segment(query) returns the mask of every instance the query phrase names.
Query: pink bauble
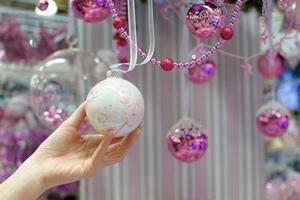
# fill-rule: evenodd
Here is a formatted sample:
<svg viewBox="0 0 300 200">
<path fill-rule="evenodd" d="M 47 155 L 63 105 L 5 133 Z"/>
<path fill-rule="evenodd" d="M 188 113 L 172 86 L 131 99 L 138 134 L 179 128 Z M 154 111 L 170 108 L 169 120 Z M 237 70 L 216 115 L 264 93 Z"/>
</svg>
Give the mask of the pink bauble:
<svg viewBox="0 0 300 200">
<path fill-rule="evenodd" d="M 261 107 L 259 110 L 256 118 L 256 122 L 258 130 L 263 134 L 270 137 L 277 137 L 281 136 L 287 131 L 289 124 L 289 114 L 287 110 L 281 105 L 278 102 L 274 101 L 270 101 Z"/>
<path fill-rule="evenodd" d="M 224 20 L 225 18 L 222 9 L 216 5 L 212 3 L 203 3 L 201 4 L 193 4 L 186 16 L 186 22 L 187 26 L 192 33 L 197 36 L 201 38 L 212 38 L 220 33 L 221 28 L 224 26 Z"/>
<path fill-rule="evenodd" d="M 259 56 L 257 60 L 257 66 L 258 70 L 263 77 L 268 78 L 273 78 L 277 77 L 282 74 L 283 70 L 284 72 L 284 67 L 282 59 L 277 55 L 273 56 L 268 52 L 264 54 Z"/>
<path fill-rule="evenodd" d="M 277 0 L 277 2 L 278 8 L 284 11 L 288 11 L 293 8 L 294 5 L 295 7 L 296 1 L 294 0 Z"/>
<path fill-rule="evenodd" d="M 167 138 L 169 150 L 174 157 L 181 161 L 189 163 L 197 160 L 203 156 L 207 148 L 208 144 L 208 140 L 206 135 L 204 131 L 198 123 L 191 119 L 187 118 L 184 118 L 174 125 L 168 134 Z"/>
<path fill-rule="evenodd" d="M 193 82 L 197 84 L 202 84 L 207 82 L 213 79 L 214 76 L 216 71 L 216 66 L 214 62 L 212 61 L 206 61 L 208 62 L 198 65 L 198 64 L 194 67 L 190 69 L 189 68 L 188 75 L 188 79 Z"/>
<path fill-rule="evenodd" d="M 73 0 L 71 4 L 73 12 L 74 12 L 75 16 L 87 22 L 92 23 L 103 21 L 105 19 L 110 15 L 110 11 L 109 4 L 108 0 Z"/>
</svg>

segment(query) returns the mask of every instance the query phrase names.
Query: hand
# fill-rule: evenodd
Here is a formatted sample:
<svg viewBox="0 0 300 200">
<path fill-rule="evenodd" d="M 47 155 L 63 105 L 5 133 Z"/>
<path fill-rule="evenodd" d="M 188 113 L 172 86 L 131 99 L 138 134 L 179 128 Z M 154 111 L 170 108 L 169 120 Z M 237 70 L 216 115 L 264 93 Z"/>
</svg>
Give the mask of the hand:
<svg viewBox="0 0 300 200">
<path fill-rule="evenodd" d="M 113 131 L 106 133 L 103 135 L 98 134 L 96 135 L 88 135 L 84 136 L 80 135 L 79 129 L 81 124 L 85 118 L 85 102 L 74 112 L 74 114 L 67 120 L 40 145 L 34 156 L 40 164 L 42 170 L 44 171 L 43 175 L 43 179 L 48 186 L 51 187 L 57 185 L 69 183 L 94 175 L 97 169 L 120 162 L 126 155 L 128 151 L 135 141 L 140 132 L 140 127 L 125 137 L 114 138 Z"/>
<path fill-rule="evenodd" d="M 25 192 L 34 184 L 38 183 L 39 187 L 33 187 L 31 194 L 30 196 L 27 192 L 27 199 L 34 199 L 39 195 L 44 191 L 40 191 L 36 188 L 41 188 L 40 190 L 45 190 L 51 187 L 63 184 L 70 183 L 95 174 L 96 170 L 119 162 L 124 158 L 136 140 L 141 130 L 141 126 L 125 137 L 114 137 L 113 130 L 103 135 L 98 134 L 92 135 L 80 135 L 80 126 L 85 118 L 85 102 L 72 114 L 72 116 L 67 120 L 43 142 L 34 154 L 22 164 L 15 174 L 0 186 L 0 193 L 3 188 L 9 191 L 7 188 L 19 188 L 20 193 Z M 17 197 L 13 198 L 8 198 L 12 195 L 18 195 L 12 190 L 12 194 L 6 194 L 7 200 L 12 199 L 18 199 Z M 33 177 L 36 179 L 28 180 L 28 177 Z M 20 180 L 20 177 L 24 177 L 25 181 Z M 22 183 L 22 186 L 18 187 L 17 184 Z"/>
</svg>

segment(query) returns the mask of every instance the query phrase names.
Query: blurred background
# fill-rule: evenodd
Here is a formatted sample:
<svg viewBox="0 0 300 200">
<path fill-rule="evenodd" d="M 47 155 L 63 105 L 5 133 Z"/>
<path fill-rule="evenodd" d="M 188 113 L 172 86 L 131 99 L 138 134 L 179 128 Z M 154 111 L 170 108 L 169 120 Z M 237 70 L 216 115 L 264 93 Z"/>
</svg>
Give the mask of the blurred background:
<svg viewBox="0 0 300 200">
<path fill-rule="evenodd" d="M 99 200 L 285 200 L 300 200 L 300 150 L 299 146 L 300 88 L 300 43 L 299 30 L 286 28 L 286 15 L 276 7 L 277 1 L 273 1 L 272 20 L 273 45 L 285 38 L 277 52 L 282 66 L 280 73 L 271 78 L 259 69 L 257 56 L 270 50 L 270 44 L 263 41 L 265 28 L 263 22 L 262 1 L 248 1 L 243 9 L 243 14 L 236 25 L 234 38 L 225 44 L 221 51 L 212 57 L 217 67 L 213 79 L 203 85 L 187 80 L 187 72 L 179 69 L 167 72 L 151 65 L 140 66 L 123 77 L 134 83 L 142 92 L 145 99 L 146 109 L 143 132 L 138 142 L 127 158 L 120 164 L 100 171 L 95 177 L 75 183 L 51 189 L 41 197 L 41 200 Z M 127 61 L 128 57 L 128 47 L 113 39 L 115 35 L 111 16 L 96 23 L 88 23 L 75 16 L 67 0 L 48 0 L 47 10 L 40 10 L 37 0 L 0 0 L 0 181 L 6 179 L 38 146 L 85 98 L 92 86 L 105 78 L 105 73 L 110 64 Z M 162 7 L 166 5 L 173 5 L 174 1 L 157 0 L 154 5 L 156 42 L 155 56 L 159 58 L 170 56 L 175 59 L 185 61 L 198 52 L 191 49 L 206 48 L 201 44 L 214 45 L 218 39 L 205 40 L 195 39 L 186 27 L 184 21 L 188 9 L 194 1 L 187 1 L 180 7 L 168 9 L 168 19 L 163 18 Z M 177 160 L 170 154 L 167 143 L 167 135 L 175 124 L 186 115 L 203 126 L 208 138 L 208 146 L 205 155 L 197 161 L 189 164 Z M 277 137 L 268 137 L 257 129 L 257 116 L 261 106 L 275 99 L 289 114 L 289 125 L 284 135 Z M 137 26 L 139 43 L 144 49 L 148 49 L 147 12 L 147 1 L 136 1 Z M 227 7 L 226 16 L 228 17 L 235 1 L 225 1 Z M 83 134 L 88 133 L 91 128 L 86 123 L 82 129 Z M 119 5 L 120 1 L 114 1 Z"/>
</svg>

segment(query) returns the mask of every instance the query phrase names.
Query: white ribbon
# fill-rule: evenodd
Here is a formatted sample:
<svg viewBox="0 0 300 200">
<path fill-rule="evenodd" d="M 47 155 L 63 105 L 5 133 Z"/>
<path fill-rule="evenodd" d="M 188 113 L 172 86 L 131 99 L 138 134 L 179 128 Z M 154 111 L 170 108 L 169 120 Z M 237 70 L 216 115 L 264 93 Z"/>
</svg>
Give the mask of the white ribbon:
<svg viewBox="0 0 300 200">
<path fill-rule="evenodd" d="M 132 43 L 128 44 L 130 45 L 130 59 L 129 63 L 123 63 L 111 65 L 110 68 L 113 71 L 120 71 L 126 73 L 133 70 L 136 66 L 141 65 L 148 63 L 151 59 L 154 53 L 155 45 L 155 34 L 154 23 L 153 4 L 153 0 L 148 0 L 148 15 L 149 47 L 148 52 L 146 57 L 141 63 L 137 63 L 137 53 L 138 49 L 137 44 L 137 33 L 136 22 L 135 5 L 135 1 L 133 0 L 127 0 L 128 6 L 128 18 L 129 36 L 131 39 Z M 127 70 L 120 69 L 120 66 L 125 66 L 123 65 L 128 66 Z"/>
</svg>

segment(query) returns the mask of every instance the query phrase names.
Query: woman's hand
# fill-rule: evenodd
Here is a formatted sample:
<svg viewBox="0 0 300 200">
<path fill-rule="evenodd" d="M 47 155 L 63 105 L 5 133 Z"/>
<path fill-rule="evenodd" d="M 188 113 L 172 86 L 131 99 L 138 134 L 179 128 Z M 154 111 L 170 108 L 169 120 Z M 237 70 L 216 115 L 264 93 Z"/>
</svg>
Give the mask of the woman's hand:
<svg viewBox="0 0 300 200">
<path fill-rule="evenodd" d="M 33 180 L 40 185 L 41 190 L 45 190 L 51 187 L 72 182 L 94 175 L 97 169 L 120 162 L 125 157 L 129 150 L 136 140 L 142 127 L 139 127 L 127 136 L 115 138 L 113 131 L 110 132 L 103 135 L 80 135 L 79 128 L 85 118 L 85 104 L 83 103 L 72 115 L 68 120 L 67 120 L 41 144 L 37 150 L 28 160 L 24 162 L 18 170 L 15 175 L 19 173 L 23 174 L 27 172 L 39 178 L 34 178 Z M 10 198 L 7 196 L 6 200 L 18 200 L 18 198 Z M 3 183 L 0 187 L 0 194 L 3 185 L 7 187 L 7 184 Z M 37 196 L 32 195 L 32 198 L 25 198 L 29 200 L 36 198 Z M 7 182 L 12 178 L 17 177 L 13 175 Z M 20 199 L 25 200 L 23 195 Z M 17 187 L 15 184 L 10 187 Z M 34 187 L 32 185 L 28 187 Z"/>
</svg>

